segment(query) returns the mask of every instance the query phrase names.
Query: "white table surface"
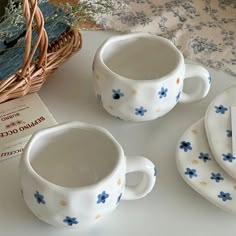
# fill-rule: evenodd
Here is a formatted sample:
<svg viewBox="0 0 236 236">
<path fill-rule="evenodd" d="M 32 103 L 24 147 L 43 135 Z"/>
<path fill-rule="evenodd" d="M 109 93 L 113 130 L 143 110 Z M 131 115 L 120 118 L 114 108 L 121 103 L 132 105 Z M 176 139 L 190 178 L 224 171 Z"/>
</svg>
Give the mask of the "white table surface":
<svg viewBox="0 0 236 236">
<path fill-rule="evenodd" d="M 137 236 L 146 235 L 173 235 L 177 236 L 184 235 L 212 235 L 217 236 L 236 235 L 236 217 L 221 210 L 206 200 L 187 185 L 179 175 L 175 162 L 175 151 L 178 139 L 187 128 L 203 116 L 208 105 L 213 98 L 225 89 L 235 84 L 236 79 L 224 73 L 209 69 L 212 76 L 212 87 L 208 97 L 198 103 L 185 105 L 180 103 L 169 113 L 163 117 L 150 122 L 140 123 L 128 123 L 115 118 L 110 115 L 98 104 L 93 92 L 91 69 L 92 61 L 97 47 L 112 33 L 104 32 L 89 32 L 83 32 L 83 49 L 60 68 L 44 86 L 39 93 L 40 97 L 58 122 L 77 120 L 102 126 L 109 130 L 123 147 L 127 155 L 142 155 L 151 159 L 158 166 L 158 175 L 157 182 L 152 192 L 145 198 L 134 201 L 122 201 L 115 212 L 108 217 L 101 220 L 97 225 L 85 231 L 65 230 L 57 229 L 42 222 L 32 215 L 23 202 L 19 188 L 18 167 L 19 157 L 9 159 L 0 163 L 0 236 L 9 236 L 22 235 L 27 236 L 75 236 L 99 235 L 108 236 L 133 235 Z"/>
</svg>

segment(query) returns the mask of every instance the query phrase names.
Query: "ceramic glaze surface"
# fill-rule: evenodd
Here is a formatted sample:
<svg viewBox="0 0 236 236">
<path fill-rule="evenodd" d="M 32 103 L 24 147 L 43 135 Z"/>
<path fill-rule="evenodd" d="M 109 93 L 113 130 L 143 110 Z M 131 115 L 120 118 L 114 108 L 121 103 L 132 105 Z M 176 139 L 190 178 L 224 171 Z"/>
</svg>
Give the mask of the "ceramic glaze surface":
<svg viewBox="0 0 236 236">
<path fill-rule="evenodd" d="M 33 157 L 30 161 L 33 169 L 42 177 L 55 184 L 66 187 L 81 187 L 94 184 L 110 174 L 112 168 L 113 170 L 117 164 L 119 158 L 119 154 L 115 144 L 106 136 L 101 133 L 86 129 L 81 128 L 79 131 L 73 128 L 60 131 L 48 135 L 41 140 L 35 148 L 28 154 Z M 87 147 L 92 144 L 91 148 Z"/>
<path fill-rule="evenodd" d="M 200 66 L 194 65 L 185 65 L 183 56 L 179 50 L 169 40 L 149 34 L 141 33 L 131 34 L 113 37 L 104 42 L 98 50 L 95 56 L 93 66 L 93 72 L 95 91 L 104 108 L 111 114 L 122 119 L 132 121 L 143 121 L 152 120 L 162 116 L 168 112 L 179 102 L 191 102 L 199 100 L 206 96 L 210 88 L 210 76 L 207 70 Z M 199 86 L 193 93 L 188 94 L 183 91 L 184 80 L 191 77 L 197 77 L 199 80 Z"/>
<path fill-rule="evenodd" d="M 20 175 L 22 194 L 26 204 L 29 208 L 39 219 L 55 226 L 67 228 L 83 228 L 91 226 L 116 208 L 121 199 L 127 200 L 136 199 L 143 197 L 151 191 L 154 186 L 156 178 L 156 169 L 153 163 L 149 160 L 143 157 L 126 157 L 121 147 L 109 132 L 104 129 L 99 127 L 78 122 L 69 122 L 45 129 L 34 134 L 25 148 L 20 163 Z M 135 171 L 143 172 L 144 176 L 135 188 L 130 187 L 125 185 L 126 181 L 126 174 Z"/>
<path fill-rule="evenodd" d="M 124 40 L 117 41 L 114 48 L 114 43 L 108 44 L 106 48 L 102 54 L 102 58 L 107 67 L 112 71 L 117 74 L 126 78 L 136 80 L 148 80 L 157 79 L 162 77 L 168 74 L 172 71 L 178 66 L 180 58 L 181 58 L 172 47 L 165 47 L 168 45 L 168 41 L 162 41 L 157 45 L 155 38 L 150 37 L 145 40 L 142 38 L 131 38 Z M 162 55 L 162 57 L 157 57 L 157 55 Z"/>
<path fill-rule="evenodd" d="M 236 106 L 236 87 L 233 87 L 226 90 L 215 98 L 211 103 L 208 108 L 206 112 L 205 119 L 205 126 L 208 139 L 210 147 L 213 153 L 216 160 L 223 169 L 229 174 L 236 179 L 236 157 L 233 156 L 232 143 L 231 115 L 231 106 Z"/>
<path fill-rule="evenodd" d="M 223 170 L 218 164 L 215 160 L 213 155 L 208 144 L 204 124 L 204 119 L 201 119 L 186 131 L 180 139 L 177 146 L 176 159 L 177 166 L 180 173 L 184 180 L 194 189 L 204 197 L 210 201 L 214 204 L 227 211 L 231 212 L 235 214 L 236 212 L 236 181 Z"/>
</svg>

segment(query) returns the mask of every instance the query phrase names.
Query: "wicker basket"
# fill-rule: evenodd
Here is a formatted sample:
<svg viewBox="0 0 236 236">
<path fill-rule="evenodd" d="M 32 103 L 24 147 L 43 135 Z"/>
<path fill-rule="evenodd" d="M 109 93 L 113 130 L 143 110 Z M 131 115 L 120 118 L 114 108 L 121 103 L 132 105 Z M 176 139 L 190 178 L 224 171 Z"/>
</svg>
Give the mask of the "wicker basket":
<svg viewBox="0 0 236 236">
<path fill-rule="evenodd" d="M 41 87 L 51 73 L 54 71 L 66 60 L 81 48 L 82 44 L 82 40 L 81 35 L 79 30 L 71 30 L 66 32 L 51 45 L 48 45 L 48 39 L 46 30 L 44 28 L 44 19 L 42 13 L 37 5 L 37 0 L 23 0 L 23 13 L 25 18 L 27 30 L 25 38 L 25 52 L 22 67 L 19 71 L 12 75 L 7 79 L 3 81 L 0 81 L 0 103 L 5 101 L 23 96 L 29 93 L 37 92 Z M 38 34 L 38 37 L 35 46 L 31 51 L 32 39 L 32 23 L 34 18 Z M 37 61 L 33 61 L 33 57 L 38 47 L 39 47 L 39 56 Z"/>
</svg>

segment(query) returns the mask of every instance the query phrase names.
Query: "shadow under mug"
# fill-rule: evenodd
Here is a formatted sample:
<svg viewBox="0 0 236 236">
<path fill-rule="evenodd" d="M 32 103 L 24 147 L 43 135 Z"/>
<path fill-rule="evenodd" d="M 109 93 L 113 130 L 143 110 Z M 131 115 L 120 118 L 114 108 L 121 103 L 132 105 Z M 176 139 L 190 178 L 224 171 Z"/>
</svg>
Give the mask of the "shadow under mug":
<svg viewBox="0 0 236 236">
<path fill-rule="evenodd" d="M 98 49 L 94 58 L 93 67 L 94 86 L 97 97 L 101 100 L 104 108 L 111 114 L 124 120 L 135 121 L 146 121 L 155 119 L 164 115 L 168 112 L 179 102 L 187 103 L 197 101 L 205 97 L 208 93 L 210 88 L 211 80 L 209 73 L 206 69 L 199 65 L 185 64 L 182 53 L 177 49 L 171 41 L 161 37 L 146 33 L 133 33 L 124 35 L 110 37 Z M 198 87 L 191 93 L 187 93 L 183 91 L 184 80 L 194 77 L 199 80 Z"/>
<path fill-rule="evenodd" d="M 69 122 L 44 129 L 35 133 L 31 138 L 24 150 L 20 162 L 20 175 L 21 187 L 24 200 L 29 209 L 41 220 L 53 225 L 68 228 L 82 228 L 91 226 L 106 215 L 115 209 L 121 200 L 128 200 L 137 199 L 143 197 L 151 191 L 154 186 L 156 178 L 156 169 L 153 163 L 149 160 L 141 156 L 131 157 L 125 156 L 122 148 L 119 144 L 109 132 L 103 128 L 96 126 L 78 122 Z M 143 172 L 143 177 L 136 186 L 126 186 L 126 174 L 132 172 Z"/>
</svg>

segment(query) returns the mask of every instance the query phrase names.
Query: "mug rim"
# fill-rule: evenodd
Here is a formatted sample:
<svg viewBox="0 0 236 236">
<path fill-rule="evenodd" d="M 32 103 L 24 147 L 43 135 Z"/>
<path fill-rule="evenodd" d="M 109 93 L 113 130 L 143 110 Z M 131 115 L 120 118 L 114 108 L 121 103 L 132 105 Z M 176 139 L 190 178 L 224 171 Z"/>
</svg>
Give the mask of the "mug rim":
<svg viewBox="0 0 236 236">
<path fill-rule="evenodd" d="M 51 187 L 68 191 L 86 190 L 99 187 L 109 181 L 113 176 L 115 172 L 117 172 L 119 167 L 122 162 L 122 157 L 124 157 L 124 152 L 121 146 L 118 142 L 112 135 L 109 131 L 102 127 L 77 121 L 73 121 L 71 122 L 64 122 L 35 132 L 31 137 L 29 141 L 25 147 L 22 154 L 20 162 L 20 169 L 22 169 L 22 165 L 23 163 L 29 174 L 38 180 L 43 184 L 49 185 Z M 78 187 L 69 187 L 56 184 L 50 181 L 43 177 L 35 170 L 31 164 L 30 159 L 30 152 L 32 149 L 32 147 L 38 139 L 47 134 L 59 131 L 66 128 L 82 128 L 95 130 L 101 133 L 109 138 L 113 143 L 117 151 L 117 158 L 116 162 L 108 174 L 95 183 L 84 186 Z"/>
<path fill-rule="evenodd" d="M 98 58 L 100 59 L 100 66 L 101 66 L 106 69 L 107 72 L 118 79 L 122 80 L 123 81 L 127 81 L 139 83 L 148 83 L 161 81 L 160 82 L 167 80 L 175 75 L 178 71 L 182 64 L 183 66 L 184 64 L 184 59 L 183 55 L 177 47 L 169 40 L 163 37 L 155 35 L 150 33 L 137 32 L 133 32 L 131 33 L 125 34 L 112 36 L 105 40 L 98 50 L 95 57 L 97 62 Z M 132 38 L 137 38 L 135 39 L 142 38 L 146 38 L 144 37 L 161 41 L 163 42 L 170 48 L 174 51 L 178 58 L 177 63 L 174 69 L 173 69 L 166 74 L 158 78 L 137 80 L 132 78 L 128 78 L 117 73 L 111 70 L 106 64 L 103 59 L 103 54 L 106 47 L 113 43 L 117 41 L 117 40 L 120 41 Z"/>
</svg>

